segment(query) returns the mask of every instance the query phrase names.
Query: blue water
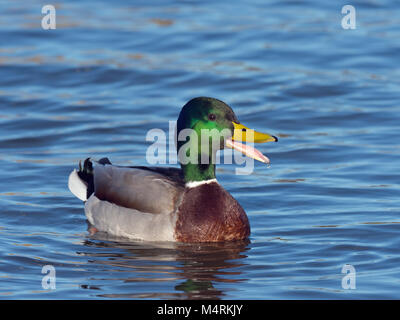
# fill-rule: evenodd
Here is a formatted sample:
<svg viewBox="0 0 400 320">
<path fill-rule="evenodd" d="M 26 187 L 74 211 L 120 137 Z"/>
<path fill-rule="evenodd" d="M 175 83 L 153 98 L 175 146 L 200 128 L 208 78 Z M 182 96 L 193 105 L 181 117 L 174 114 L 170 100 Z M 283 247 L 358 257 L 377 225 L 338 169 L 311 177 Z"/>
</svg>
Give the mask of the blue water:
<svg viewBox="0 0 400 320">
<path fill-rule="evenodd" d="M 43 1 L 1 1 L 0 43 L 0 299 L 113 299 L 117 298 L 154 299 L 375 299 L 400 298 L 400 169 L 399 163 L 400 83 L 399 55 L 400 49 L 400 6 L 397 1 L 351 1 L 356 10 L 356 30 L 346 30 L 341 27 L 343 1 L 169 1 L 56 1 L 56 30 L 42 30 L 41 25 Z M 217 244 L 144 243 L 109 237 L 105 234 L 89 235 L 82 203 L 67 189 L 67 176 L 81 159 L 107 157 L 120 165 L 146 165 L 146 133 L 153 128 L 168 130 L 169 121 L 175 120 L 184 103 L 195 96 L 213 96 L 230 104 L 242 122 L 248 126 L 279 136 L 279 143 L 261 145 L 259 149 L 271 158 L 271 167 L 258 162 L 252 175 L 235 176 L 236 165 L 219 165 L 217 174 L 219 181 L 242 205 L 249 216 L 252 232 L 249 242 Z M 41 268 L 51 264 L 56 270 L 56 289 L 43 289 Z M 342 288 L 342 268 L 347 263 L 355 268 L 355 289 Z"/>
</svg>

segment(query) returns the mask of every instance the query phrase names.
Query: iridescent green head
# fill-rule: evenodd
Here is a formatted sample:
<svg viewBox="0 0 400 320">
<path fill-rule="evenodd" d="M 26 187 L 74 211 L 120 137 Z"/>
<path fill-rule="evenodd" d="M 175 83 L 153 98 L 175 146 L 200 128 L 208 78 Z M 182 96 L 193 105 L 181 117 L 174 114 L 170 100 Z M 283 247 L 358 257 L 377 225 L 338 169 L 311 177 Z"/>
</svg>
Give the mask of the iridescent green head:
<svg viewBox="0 0 400 320">
<path fill-rule="evenodd" d="M 264 142 L 271 141 L 277 141 L 277 138 L 269 135 L 256 132 L 240 124 L 240 123 L 230 106 L 218 99 L 206 97 L 199 97 L 191 100 L 182 108 L 177 123 L 177 144 L 178 158 L 181 164 L 187 182 L 192 181 L 201 181 L 215 178 L 215 156 L 217 151 L 226 147 L 237 149 L 248 156 L 264 162 L 268 159 L 255 149 L 237 142 L 238 141 Z M 251 138 L 248 133 L 251 131 Z"/>
</svg>

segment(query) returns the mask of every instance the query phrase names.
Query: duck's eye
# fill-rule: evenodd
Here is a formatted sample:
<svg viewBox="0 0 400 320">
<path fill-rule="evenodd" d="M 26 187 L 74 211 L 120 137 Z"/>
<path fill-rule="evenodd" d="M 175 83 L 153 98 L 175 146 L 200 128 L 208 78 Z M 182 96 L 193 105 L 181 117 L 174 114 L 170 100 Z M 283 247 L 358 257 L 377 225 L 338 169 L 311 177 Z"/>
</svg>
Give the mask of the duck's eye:
<svg viewBox="0 0 400 320">
<path fill-rule="evenodd" d="M 210 114 L 209 113 L 208 118 L 210 121 L 215 121 L 216 119 L 216 115 L 214 114 Z"/>
</svg>

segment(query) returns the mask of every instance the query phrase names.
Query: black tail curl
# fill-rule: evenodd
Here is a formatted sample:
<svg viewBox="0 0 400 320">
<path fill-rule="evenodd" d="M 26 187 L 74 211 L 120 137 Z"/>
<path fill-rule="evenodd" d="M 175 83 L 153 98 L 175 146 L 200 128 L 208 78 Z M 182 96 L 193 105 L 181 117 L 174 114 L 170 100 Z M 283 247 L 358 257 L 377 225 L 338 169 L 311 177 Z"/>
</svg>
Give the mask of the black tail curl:
<svg viewBox="0 0 400 320">
<path fill-rule="evenodd" d="M 79 170 L 77 173 L 80 179 L 82 179 L 87 185 L 87 200 L 94 191 L 94 182 L 93 169 L 93 165 L 89 157 L 84 162 L 83 167 L 82 169 L 82 164 L 80 160 L 79 165 Z"/>
<path fill-rule="evenodd" d="M 94 177 L 93 164 L 90 158 L 87 158 L 84 162 L 83 167 L 82 169 L 82 164 L 80 160 L 79 165 L 79 170 L 77 173 L 80 179 L 82 179 L 87 185 L 87 200 L 94 192 Z M 97 163 L 103 165 L 107 164 L 111 165 L 111 163 L 108 158 L 103 158 L 96 162 Z"/>
</svg>

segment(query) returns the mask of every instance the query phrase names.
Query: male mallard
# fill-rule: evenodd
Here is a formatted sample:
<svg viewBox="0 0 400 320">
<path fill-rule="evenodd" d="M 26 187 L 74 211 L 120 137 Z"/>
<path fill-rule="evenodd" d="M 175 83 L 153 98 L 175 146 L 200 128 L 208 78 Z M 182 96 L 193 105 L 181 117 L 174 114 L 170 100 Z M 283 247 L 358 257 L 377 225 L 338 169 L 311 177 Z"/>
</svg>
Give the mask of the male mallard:
<svg viewBox="0 0 400 320">
<path fill-rule="evenodd" d="M 68 185 L 72 193 L 85 202 L 85 212 L 88 220 L 95 230 L 102 231 L 118 236 L 153 241 L 209 242 L 247 239 L 250 233 L 250 226 L 246 213 L 237 201 L 217 182 L 215 174 L 215 155 L 218 149 L 229 147 L 240 151 L 247 156 L 269 164 L 269 159 L 250 146 L 242 144 L 238 141 L 262 142 L 277 141 L 276 137 L 253 131 L 240 124 L 232 109 L 222 101 L 213 98 L 199 97 L 191 100 L 182 108 L 177 123 L 177 147 L 181 168 L 125 167 L 112 165 L 107 158 L 96 161 L 86 160 L 83 167 L 78 170 L 73 170 L 69 177 Z M 210 133 L 206 140 L 198 138 L 205 132 Z"/>
</svg>

